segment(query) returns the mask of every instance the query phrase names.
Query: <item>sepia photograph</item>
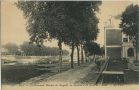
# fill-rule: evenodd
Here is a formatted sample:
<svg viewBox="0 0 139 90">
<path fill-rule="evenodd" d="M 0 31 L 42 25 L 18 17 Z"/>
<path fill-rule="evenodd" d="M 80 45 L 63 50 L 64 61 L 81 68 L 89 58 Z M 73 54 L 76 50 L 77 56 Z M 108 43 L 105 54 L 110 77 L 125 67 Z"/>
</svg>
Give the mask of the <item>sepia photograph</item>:
<svg viewBox="0 0 139 90">
<path fill-rule="evenodd" d="M 85 86 L 90 88 L 87 90 L 91 90 L 95 87 L 99 87 L 103 90 L 105 87 L 112 86 L 125 87 L 129 89 L 125 90 L 137 90 L 137 86 L 139 85 L 139 1 L 137 0 L 70 0 L 64 1 L 58 0 L 0 0 L 1 8 L 1 20 L 0 18 L 1 25 L 0 33 L 1 43 L 0 41 L 1 49 L 1 90 L 24 90 L 23 87 L 40 87 L 36 90 L 41 90 L 41 87 L 45 87 L 47 89 L 51 87 L 55 87 L 55 89 L 59 89 L 56 87 L 64 87 L 68 90 L 72 90 L 66 87 L 78 87 L 82 90 L 86 89 Z M 20 89 L 12 89 L 12 87 L 20 87 Z M 132 86 L 132 85 L 136 87 L 128 88 L 128 86 Z M 116 88 L 112 88 L 110 89 L 116 90 Z"/>
</svg>

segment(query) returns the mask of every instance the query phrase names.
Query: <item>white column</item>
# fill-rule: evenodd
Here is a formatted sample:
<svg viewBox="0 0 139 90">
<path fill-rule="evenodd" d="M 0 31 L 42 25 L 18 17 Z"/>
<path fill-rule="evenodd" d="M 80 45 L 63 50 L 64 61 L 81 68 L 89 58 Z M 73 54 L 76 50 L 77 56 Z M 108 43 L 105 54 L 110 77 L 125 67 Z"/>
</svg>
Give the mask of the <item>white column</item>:
<svg viewBox="0 0 139 90">
<path fill-rule="evenodd" d="M 106 28 L 104 26 L 104 41 L 105 53 L 105 61 L 107 59 L 107 55 L 106 42 Z"/>
</svg>

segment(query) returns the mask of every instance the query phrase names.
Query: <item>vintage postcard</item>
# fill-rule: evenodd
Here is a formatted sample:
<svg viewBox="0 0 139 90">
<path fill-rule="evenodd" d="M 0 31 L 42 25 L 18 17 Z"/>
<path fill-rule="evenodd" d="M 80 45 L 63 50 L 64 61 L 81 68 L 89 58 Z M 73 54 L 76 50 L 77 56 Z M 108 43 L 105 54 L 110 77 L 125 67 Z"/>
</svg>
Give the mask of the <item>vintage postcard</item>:
<svg viewBox="0 0 139 90">
<path fill-rule="evenodd" d="M 94 89 L 99 90 L 105 90 L 103 89 L 112 90 L 126 90 L 139 90 L 139 23 L 139 4 L 138 0 L 66 0 L 68 1 L 54 0 L 1 0 L 1 67 L 1 90 L 31 90 L 29 89 L 39 90 L 48 89 L 52 90 L 59 89 L 68 89 L 66 90 L 77 89 L 83 90 L 85 89 L 90 90 Z"/>
</svg>

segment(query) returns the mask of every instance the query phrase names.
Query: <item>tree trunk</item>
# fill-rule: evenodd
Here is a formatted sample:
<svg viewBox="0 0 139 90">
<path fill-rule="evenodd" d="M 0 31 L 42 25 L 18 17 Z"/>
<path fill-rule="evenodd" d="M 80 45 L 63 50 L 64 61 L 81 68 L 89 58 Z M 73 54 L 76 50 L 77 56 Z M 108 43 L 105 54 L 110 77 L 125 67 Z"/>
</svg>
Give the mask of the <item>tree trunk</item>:
<svg viewBox="0 0 139 90">
<path fill-rule="evenodd" d="M 95 54 L 94 53 L 93 60 L 95 62 L 96 62 L 95 58 Z"/>
<path fill-rule="evenodd" d="M 138 30 L 136 37 L 136 60 L 139 61 L 139 32 Z"/>
<path fill-rule="evenodd" d="M 85 56 L 85 61 L 88 62 L 88 56 L 86 51 Z"/>
<path fill-rule="evenodd" d="M 59 50 L 59 73 L 61 71 L 62 67 L 62 42 L 60 41 L 58 42 Z"/>
<path fill-rule="evenodd" d="M 74 45 L 72 43 L 72 47 L 71 50 L 72 48 L 71 55 L 71 68 L 74 68 L 73 61 L 74 48 Z"/>
<path fill-rule="evenodd" d="M 136 60 L 139 61 L 139 28 L 138 26 L 137 31 L 136 38 L 137 36 L 136 41 Z M 139 22 L 139 17 L 138 20 Z"/>
<path fill-rule="evenodd" d="M 84 63 L 84 59 L 83 52 L 83 45 L 81 43 L 81 62 Z"/>
<path fill-rule="evenodd" d="M 78 66 L 80 66 L 80 55 L 79 51 L 80 51 L 79 47 L 77 45 L 77 52 L 78 62 Z"/>
</svg>

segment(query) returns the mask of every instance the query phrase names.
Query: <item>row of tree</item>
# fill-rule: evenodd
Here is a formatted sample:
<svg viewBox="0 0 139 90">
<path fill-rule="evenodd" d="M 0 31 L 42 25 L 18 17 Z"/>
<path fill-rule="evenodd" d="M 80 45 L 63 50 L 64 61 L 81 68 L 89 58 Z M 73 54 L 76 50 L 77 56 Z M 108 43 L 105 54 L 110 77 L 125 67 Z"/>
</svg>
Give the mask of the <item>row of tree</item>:
<svg viewBox="0 0 139 90">
<path fill-rule="evenodd" d="M 25 19 L 27 19 L 27 28 L 26 28 L 30 36 L 30 43 L 34 43 L 34 42 L 39 46 L 41 46 L 42 45 L 44 40 L 50 40 L 54 39 L 58 40 L 59 54 L 59 61 L 61 64 L 60 66 L 62 67 L 62 43 L 66 44 L 67 45 L 71 48 L 71 55 L 70 53 L 71 61 L 71 68 L 73 68 L 73 57 L 75 48 L 77 48 L 78 60 L 78 65 L 80 65 L 79 52 L 80 48 L 78 47 L 81 47 L 81 59 L 83 62 L 83 52 L 84 48 L 83 48 L 87 43 L 91 43 L 95 41 L 93 40 L 96 40 L 98 32 L 99 32 L 98 27 L 98 19 L 96 15 L 96 11 L 97 13 L 99 9 L 99 5 L 101 5 L 101 2 L 99 1 L 89 1 L 85 2 L 81 1 L 59 1 L 61 2 L 55 1 L 20 1 L 16 3 L 16 5 L 19 9 L 23 11 Z"/>
<path fill-rule="evenodd" d="M 50 56 L 55 56 L 59 55 L 59 51 L 58 53 L 59 49 L 56 47 L 45 47 L 47 46 L 38 47 L 34 44 L 29 44 L 29 42 L 24 42 L 22 45 L 18 46 L 16 44 L 12 43 L 8 43 L 4 45 L 3 44 L 3 49 L 4 47 L 7 51 L 8 52 L 4 52 L 1 54 L 10 55 L 18 55 L 33 56 L 47 56 L 52 55 Z M 70 53 L 66 50 L 62 50 L 63 55 L 67 55 Z"/>
</svg>

